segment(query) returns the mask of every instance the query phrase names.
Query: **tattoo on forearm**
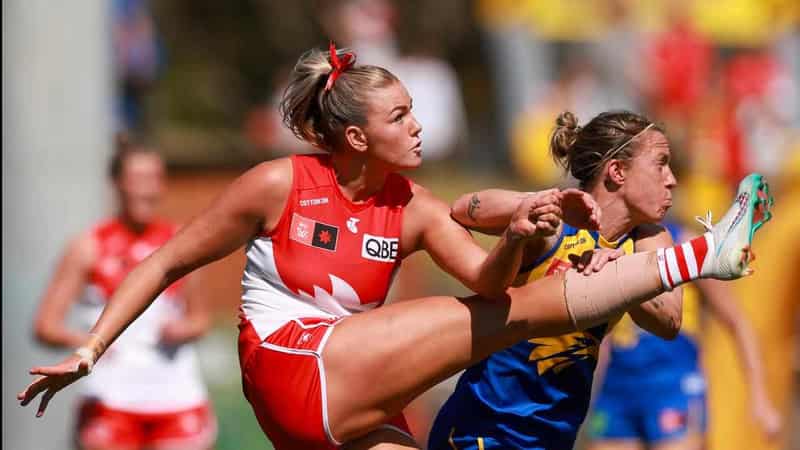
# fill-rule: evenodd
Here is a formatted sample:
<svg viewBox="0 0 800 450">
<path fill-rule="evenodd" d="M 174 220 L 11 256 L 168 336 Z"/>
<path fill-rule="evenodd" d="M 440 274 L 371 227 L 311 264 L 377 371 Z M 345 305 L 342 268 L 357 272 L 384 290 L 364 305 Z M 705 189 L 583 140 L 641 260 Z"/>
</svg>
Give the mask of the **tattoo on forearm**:
<svg viewBox="0 0 800 450">
<path fill-rule="evenodd" d="M 477 194 L 473 194 L 470 200 L 467 213 L 471 220 L 476 221 L 475 214 L 476 210 L 480 207 L 480 201 Z"/>
</svg>

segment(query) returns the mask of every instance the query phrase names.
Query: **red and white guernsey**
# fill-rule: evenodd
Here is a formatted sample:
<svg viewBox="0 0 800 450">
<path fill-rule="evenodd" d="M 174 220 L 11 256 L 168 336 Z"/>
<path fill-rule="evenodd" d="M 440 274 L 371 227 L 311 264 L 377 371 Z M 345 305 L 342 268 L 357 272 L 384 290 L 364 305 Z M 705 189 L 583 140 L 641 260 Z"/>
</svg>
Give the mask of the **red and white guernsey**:
<svg viewBox="0 0 800 450">
<path fill-rule="evenodd" d="M 181 319 L 185 306 L 179 294 L 182 282 L 178 281 L 165 290 L 138 319 L 133 322 L 111 346 L 82 384 L 84 395 L 98 400 L 108 407 L 119 410 L 143 413 L 169 412 L 196 407 L 205 403 L 207 396 L 196 362 L 194 350 L 191 345 L 168 346 L 160 342 L 161 328 L 169 321 Z M 91 230 L 97 247 L 97 260 L 91 269 L 89 286 L 81 304 L 83 324 L 86 330 L 95 323 L 111 295 L 132 268 L 169 239 L 177 229 L 175 225 L 161 221 L 152 222 L 141 234 L 134 233 L 117 219 L 109 219 Z"/>
<path fill-rule="evenodd" d="M 293 171 L 293 184 L 280 220 L 272 231 L 263 233 L 248 243 L 246 265 L 242 281 L 243 317 L 250 322 L 261 341 L 290 320 L 303 317 L 335 318 L 373 309 L 383 304 L 396 271 L 400 267 L 399 248 L 403 209 L 412 197 L 411 182 L 399 174 L 390 175 L 381 191 L 364 203 L 355 204 L 344 197 L 340 190 L 328 155 L 291 156 Z"/>
</svg>

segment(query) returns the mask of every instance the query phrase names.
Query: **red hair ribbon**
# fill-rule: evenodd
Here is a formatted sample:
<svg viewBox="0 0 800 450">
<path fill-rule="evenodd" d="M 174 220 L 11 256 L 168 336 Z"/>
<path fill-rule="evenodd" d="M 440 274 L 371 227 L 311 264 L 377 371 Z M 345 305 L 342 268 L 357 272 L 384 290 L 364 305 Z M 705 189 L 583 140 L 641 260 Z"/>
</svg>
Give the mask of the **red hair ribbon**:
<svg viewBox="0 0 800 450">
<path fill-rule="evenodd" d="M 354 65 L 355 61 L 355 55 L 352 53 L 345 53 L 340 59 L 336 51 L 335 44 L 331 41 L 329 46 L 330 56 L 330 62 L 333 68 L 328 77 L 327 82 L 325 87 L 325 91 L 329 91 L 338 77 L 346 70 Z"/>
</svg>

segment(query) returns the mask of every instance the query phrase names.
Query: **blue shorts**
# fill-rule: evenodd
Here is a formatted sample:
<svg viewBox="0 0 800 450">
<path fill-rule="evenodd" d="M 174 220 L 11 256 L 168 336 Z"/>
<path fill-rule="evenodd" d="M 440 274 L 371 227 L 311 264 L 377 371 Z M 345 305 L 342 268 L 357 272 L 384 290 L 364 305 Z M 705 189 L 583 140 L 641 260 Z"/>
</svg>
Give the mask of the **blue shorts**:
<svg viewBox="0 0 800 450">
<path fill-rule="evenodd" d="M 674 383 L 664 383 L 656 386 L 639 384 L 623 386 L 605 386 L 599 395 L 587 423 L 590 438 L 594 440 L 637 440 L 648 443 L 681 438 L 688 435 L 705 435 L 707 424 L 707 414 L 705 388 L 705 382 L 701 374 L 694 372 L 682 376 L 676 375 Z"/>
</svg>

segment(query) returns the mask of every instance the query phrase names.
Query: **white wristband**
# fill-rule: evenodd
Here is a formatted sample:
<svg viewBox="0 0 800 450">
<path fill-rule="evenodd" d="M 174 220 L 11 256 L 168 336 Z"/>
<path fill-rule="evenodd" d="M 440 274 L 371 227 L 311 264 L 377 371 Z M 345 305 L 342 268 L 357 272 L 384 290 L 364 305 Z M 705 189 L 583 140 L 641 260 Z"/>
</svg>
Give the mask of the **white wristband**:
<svg viewBox="0 0 800 450">
<path fill-rule="evenodd" d="M 95 352 L 87 347 L 80 347 L 73 353 L 80 357 L 82 361 L 86 361 L 88 368 L 88 373 L 91 373 L 93 366 L 95 362 Z"/>
</svg>

